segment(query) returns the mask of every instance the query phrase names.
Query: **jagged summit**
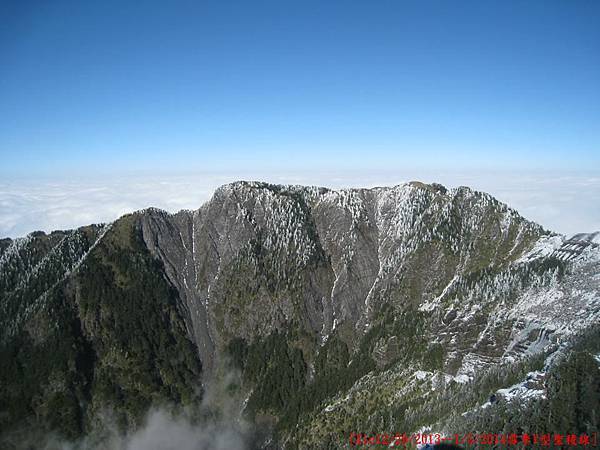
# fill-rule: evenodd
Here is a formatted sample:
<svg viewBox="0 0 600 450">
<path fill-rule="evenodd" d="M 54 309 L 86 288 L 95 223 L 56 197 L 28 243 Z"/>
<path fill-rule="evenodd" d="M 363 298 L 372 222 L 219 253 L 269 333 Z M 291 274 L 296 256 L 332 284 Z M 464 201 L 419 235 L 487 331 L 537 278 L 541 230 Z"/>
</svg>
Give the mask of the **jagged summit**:
<svg viewBox="0 0 600 450">
<path fill-rule="evenodd" d="M 441 184 L 433 182 L 429 184 L 419 181 L 411 181 L 396 185 L 390 186 L 379 186 L 367 188 L 359 188 L 353 187 L 336 189 L 320 186 L 299 185 L 285 184 L 277 184 L 260 181 L 251 181 L 241 180 L 225 184 L 216 189 L 215 195 L 229 195 L 236 192 L 268 191 L 277 194 L 285 195 L 293 193 L 306 195 L 308 198 L 318 195 L 326 195 L 330 193 L 344 194 L 377 193 L 382 194 L 388 192 L 417 191 L 422 191 L 443 196 L 454 197 L 459 196 L 477 198 L 500 205 L 502 209 L 510 209 L 509 206 L 497 200 L 492 196 L 484 192 L 475 190 L 467 186 L 460 186 L 449 189 Z"/>
</svg>

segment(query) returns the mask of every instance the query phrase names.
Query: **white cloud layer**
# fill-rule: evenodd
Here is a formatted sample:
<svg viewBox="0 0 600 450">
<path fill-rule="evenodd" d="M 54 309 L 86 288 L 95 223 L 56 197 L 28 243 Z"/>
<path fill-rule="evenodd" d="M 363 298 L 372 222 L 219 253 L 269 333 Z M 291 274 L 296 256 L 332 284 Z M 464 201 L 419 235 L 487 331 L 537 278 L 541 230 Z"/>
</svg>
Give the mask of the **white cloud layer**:
<svg viewBox="0 0 600 450">
<path fill-rule="evenodd" d="M 249 173 L 227 174 L 203 173 L 195 175 L 131 176 L 94 177 L 87 179 L 26 180 L 20 179 L 0 181 L 0 237 L 18 237 L 35 230 L 51 231 L 57 229 L 68 229 L 92 223 L 112 221 L 125 213 L 152 206 L 174 212 L 183 209 L 196 209 L 209 199 L 216 188 L 223 184 L 242 179 L 262 180 L 275 183 L 320 185 L 334 188 L 351 187 L 367 187 L 393 185 L 412 180 L 441 183 L 449 187 L 465 185 L 487 192 L 516 209 L 527 218 L 535 221 L 549 229 L 567 234 L 600 230 L 600 173 L 568 173 L 560 174 L 545 172 L 498 173 L 486 172 L 451 172 L 420 170 L 407 170 L 402 172 L 328 173 L 323 171 L 273 174 Z"/>
</svg>

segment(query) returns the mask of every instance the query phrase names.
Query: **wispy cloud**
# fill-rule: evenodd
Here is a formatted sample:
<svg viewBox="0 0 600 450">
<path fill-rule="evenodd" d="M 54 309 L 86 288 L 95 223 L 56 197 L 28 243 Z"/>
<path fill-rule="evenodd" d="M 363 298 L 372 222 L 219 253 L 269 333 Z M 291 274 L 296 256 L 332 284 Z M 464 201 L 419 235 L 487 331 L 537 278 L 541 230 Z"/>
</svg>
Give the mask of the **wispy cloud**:
<svg viewBox="0 0 600 450">
<path fill-rule="evenodd" d="M 201 404 L 184 406 L 173 404 L 154 405 L 148 409 L 139 423 L 131 422 L 126 429 L 122 429 L 115 420 L 116 415 L 108 404 L 93 417 L 93 428 L 86 434 L 75 440 L 64 439 L 55 432 L 46 433 L 39 429 L 23 434 L 23 429 L 8 435 L 8 442 L 14 444 L 15 448 L 41 448 L 45 450 L 102 450 L 106 449 L 121 450 L 246 450 L 257 447 L 266 434 L 261 428 L 247 422 L 242 413 L 242 399 L 240 393 L 235 394 L 230 390 L 233 382 L 238 387 L 240 382 L 240 372 L 222 371 L 221 377 L 206 383 Z"/>
<path fill-rule="evenodd" d="M 263 180 L 278 183 L 321 185 L 334 188 L 351 187 L 367 187 L 398 184 L 410 180 L 436 181 L 450 187 L 465 185 L 488 192 L 516 209 L 524 216 L 552 230 L 567 234 L 600 229 L 600 173 L 573 173 L 558 175 L 554 173 L 530 172 L 515 173 L 467 172 L 449 172 L 421 170 L 407 170 L 402 172 L 331 172 L 247 173 L 147 176 L 75 179 L 33 180 L 16 179 L 0 182 L 0 237 L 18 237 L 35 230 L 68 229 L 92 223 L 109 222 L 126 213 L 152 206 L 173 212 L 183 209 L 196 209 L 209 199 L 216 188 L 223 184 L 241 179 Z"/>
</svg>

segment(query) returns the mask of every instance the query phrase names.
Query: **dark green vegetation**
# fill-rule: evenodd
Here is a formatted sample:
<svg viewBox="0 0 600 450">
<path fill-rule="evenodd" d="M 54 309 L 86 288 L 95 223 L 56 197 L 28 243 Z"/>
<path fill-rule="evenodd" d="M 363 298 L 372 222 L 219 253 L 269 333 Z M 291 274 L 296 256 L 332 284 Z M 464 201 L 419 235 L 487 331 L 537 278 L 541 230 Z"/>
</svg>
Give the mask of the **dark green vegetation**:
<svg viewBox="0 0 600 450">
<path fill-rule="evenodd" d="M 51 287 L 44 298 L 45 308 L 36 307 L 37 289 L 14 291 L 4 278 L 3 298 L 14 298 L 15 304 L 34 305 L 28 312 L 32 316 L 27 326 L 3 335 L 5 342 L 0 351 L 0 429 L 13 431 L 3 436 L 2 448 L 20 445 L 33 428 L 38 437 L 51 430 L 65 439 L 74 439 L 92 430 L 99 413 L 110 407 L 111 417 L 122 429 L 133 426 L 142 418 L 150 405 L 170 402 L 184 406 L 198 403 L 201 368 L 193 345 L 187 337 L 183 316 L 176 303 L 177 294 L 162 276 L 157 276 L 161 271 L 160 263 L 150 256 L 142 241 L 134 216 L 123 219 L 113 227 L 74 273 L 57 282 L 55 278 L 44 284 Z M 45 247 L 48 237 L 41 235 L 34 238 L 29 247 L 40 247 L 38 260 L 54 251 Z M 59 271 L 60 265 L 47 264 Z M 48 277 L 56 271 L 48 271 Z"/>
<path fill-rule="evenodd" d="M 600 428 L 600 370 L 598 362 L 594 355 L 600 354 L 600 327 L 596 326 L 580 336 L 570 352 L 558 356 L 558 360 L 547 373 L 544 382 L 545 398 L 519 399 L 510 403 L 500 401 L 488 408 L 466 416 L 454 417 L 449 421 L 448 426 L 460 433 L 477 432 L 545 434 L 573 434 L 577 435 L 597 433 Z M 552 443 L 551 448 L 563 448 Z"/>
</svg>

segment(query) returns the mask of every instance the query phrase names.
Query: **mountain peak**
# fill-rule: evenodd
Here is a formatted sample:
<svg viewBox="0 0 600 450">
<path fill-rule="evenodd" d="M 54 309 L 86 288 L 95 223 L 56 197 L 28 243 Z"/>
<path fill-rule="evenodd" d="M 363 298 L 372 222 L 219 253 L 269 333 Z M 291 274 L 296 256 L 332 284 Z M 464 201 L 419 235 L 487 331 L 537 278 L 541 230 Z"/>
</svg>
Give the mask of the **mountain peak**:
<svg viewBox="0 0 600 450">
<path fill-rule="evenodd" d="M 347 411 L 364 421 L 393 419 L 409 432 L 428 424 L 430 408 L 444 395 L 465 398 L 464 410 L 438 409 L 434 420 L 445 420 L 477 407 L 478 398 L 466 395 L 478 382 L 485 394 L 524 384 L 516 376 L 544 368 L 531 365 L 528 358 L 547 352 L 565 351 L 573 335 L 600 321 L 598 302 L 598 233 L 583 233 L 566 240 L 550 233 L 491 196 L 465 187 L 452 188 L 415 181 L 389 187 L 339 189 L 242 181 L 223 185 L 200 209 L 172 214 L 153 208 L 126 215 L 109 226 L 45 234 L 0 243 L 0 352 L 17 356 L 11 369 L 0 374 L 0 423 L 2 430 L 19 425 L 33 409 L 45 427 L 52 404 L 60 404 L 75 420 L 47 425 L 76 436 L 101 408 L 113 408 L 124 425 L 139 423 L 144 407 L 155 401 L 197 402 L 196 383 L 212 387 L 223 373 L 239 373 L 241 378 L 233 403 L 252 418 L 268 415 L 277 421 L 281 435 L 301 448 L 316 448 L 307 430 L 317 428 L 334 441 L 347 422 Z M 395 416 L 398 404 L 416 404 L 410 415 Z M 47 388 L 48 380 L 70 380 L 68 385 Z M 522 372 L 492 372 L 507 363 Z M 37 376 L 22 389 L 22 374 L 26 372 Z M 14 416 L 3 415 L 3 404 L 15 409 Z M 73 367 L 83 367 L 75 377 Z"/>
</svg>

